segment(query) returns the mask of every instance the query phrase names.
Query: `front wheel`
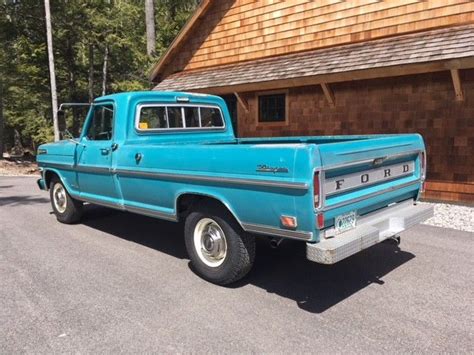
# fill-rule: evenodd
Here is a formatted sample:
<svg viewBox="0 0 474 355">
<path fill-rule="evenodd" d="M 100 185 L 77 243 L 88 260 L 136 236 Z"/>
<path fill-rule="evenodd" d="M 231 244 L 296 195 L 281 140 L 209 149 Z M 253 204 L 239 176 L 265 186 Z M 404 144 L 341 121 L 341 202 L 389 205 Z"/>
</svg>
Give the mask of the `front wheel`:
<svg viewBox="0 0 474 355">
<path fill-rule="evenodd" d="M 62 223 L 69 224 L 75 223 L 79 221 L 82 215 L 82 202 L 74 199 L 70 196 L 60 179 L 55 177 L 51 179 L 50 188 L 50 196 L 52 207 L 58 221 Z"/>
<path fill-rule="evenodd" d="M 222 207 L 210 205 L 208 206 L 204 205 L 189 214 L 186 219 L 185 226 L 185 238 L 186 248 L 193 267 L 198 274 L 205 279 L 211 282 L 222 285 L 228 284 L 236 281 L 242 278 L 251 270 L 255 256 L 255 242 L 254 237 L 243 231 L 229 212 Z"/>
</svg>

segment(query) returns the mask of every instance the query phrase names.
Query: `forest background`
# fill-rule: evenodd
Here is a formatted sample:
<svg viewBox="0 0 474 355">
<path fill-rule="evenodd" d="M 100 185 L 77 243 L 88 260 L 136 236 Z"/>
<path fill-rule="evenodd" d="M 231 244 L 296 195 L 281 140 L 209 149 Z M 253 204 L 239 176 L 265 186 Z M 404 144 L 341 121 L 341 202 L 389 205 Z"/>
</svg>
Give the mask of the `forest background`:
<svg viewBox="0 0 474 355">
<path fill-rule="evenodd" d="M 166 49 L 199 3 L 197 0 L 52 0 L 50 5 L 54 60 L 58 102 L 90 102 L 97 96 L 123 91 L 146 90 L 151 88 L 148 76 L 151 67 Z M 45 0 L 0 0 L 0 160 L 5 152 L 21 155 L 27 151 L 33 156 L 38 145 L 54 139 L 52 107 L 46 31 Z M 77 133 L 85 112 L 72 110 L 72 134 Z"/>
</svg>

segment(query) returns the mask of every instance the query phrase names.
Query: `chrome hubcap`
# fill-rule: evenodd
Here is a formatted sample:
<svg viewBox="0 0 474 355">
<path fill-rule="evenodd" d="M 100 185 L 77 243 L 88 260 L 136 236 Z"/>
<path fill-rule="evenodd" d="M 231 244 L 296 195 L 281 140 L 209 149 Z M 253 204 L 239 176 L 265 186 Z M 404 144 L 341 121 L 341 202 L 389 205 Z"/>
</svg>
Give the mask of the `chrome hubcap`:
<svg viewBox="0 0 474 355">
<path fill-rule="evenodd" d="M 200 259 L 207 265 L 211 267 L 216 267 L 222 264 L 225 259 L 227 251 L 227 245 L 225 235 L 221 227 L 213 220 L 209 218 L 203 218 L 196 225 L 194 233 L 194 247 Z"/>
<path fill-rule="evenodd" d="M 64 188 L 60 183 L 56 183 L 53 188 L 53 200 L 56 210 L 60 213 L 64 213 L 66 209 L 67 205 L 67 203 L 66 192 Z"/>
</svg>

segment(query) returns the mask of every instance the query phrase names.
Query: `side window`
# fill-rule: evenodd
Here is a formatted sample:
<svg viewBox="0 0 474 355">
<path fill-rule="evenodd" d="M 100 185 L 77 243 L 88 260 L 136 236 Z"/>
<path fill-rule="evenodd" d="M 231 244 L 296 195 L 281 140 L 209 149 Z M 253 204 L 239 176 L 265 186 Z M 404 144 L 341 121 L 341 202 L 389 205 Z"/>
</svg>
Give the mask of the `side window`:
<svg viewBox="0 0 474 355">
<path fill-rule="evenodd" d="M 208 107 L 202 107 L 200 108 L 201 112 L 201 127 L 222 127 L 224 126 L 223 121 L 220 110 L 216 108 Z"/>
<path fill-rule="evenodd" d="M 86 137 L 90 140 L 111 140 L 113 132 L 113 122 L 114 110 L 113 105 L 99 105 L 93 107 L 93 113 L 92 120 L 89 125 L 87 130 Z"/>
<path fill-rule="evenodd" d="M 199 116 L 198 107 L 184 107 L 185 116 L 186 128 L 190 127 L 191 128 L 199 127 L 200 126 L 199 121 Z"/>
<path fill-rule="evenodd" d="M 164 107 L 141 107 L 140 112 L 139 129 L 153 129 L 166 128 L 168 127 L 167 123 L 166 108 Z"/>
<path fill-rule="evenodd" d="M 169 128 L 182 128 L 183 126 L 182 112 L 181 107 L 167 107 L 168 116 Z"/>
</svg>

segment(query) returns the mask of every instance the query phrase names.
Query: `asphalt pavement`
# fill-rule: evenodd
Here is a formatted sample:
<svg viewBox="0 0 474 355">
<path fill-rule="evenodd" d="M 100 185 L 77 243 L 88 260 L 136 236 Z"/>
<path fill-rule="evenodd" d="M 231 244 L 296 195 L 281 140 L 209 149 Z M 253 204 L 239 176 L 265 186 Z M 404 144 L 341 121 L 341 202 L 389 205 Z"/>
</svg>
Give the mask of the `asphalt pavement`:
<svg viewBox="0 0 474 355">
<path fill-rule="evenodd" d="M 16 353 L 181 352 L 238 352 L 391 353 L 424 352 L 474 353 L 474 233 L 428 226 L 418 226 L 402 234 L 402 245 L 380 244 L 333 266 L 319 265 L 306 260 L 304 243 L 284 241 L 276 251 L 263 239 L 258 240 L 256 264 L 248 277 L 231 287 L 219 287 L 200 279 L 190 269 L 184 246 L 182 225 L 100 207 L 87 206 L 82 223 L 69 226 L 58 223 L 52 213 L 48 193 L 40 191 L 32 177 L 0 177 L 0 354 Z"/>
</svg>

